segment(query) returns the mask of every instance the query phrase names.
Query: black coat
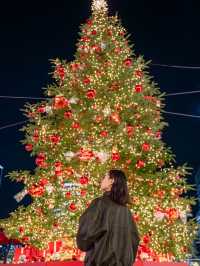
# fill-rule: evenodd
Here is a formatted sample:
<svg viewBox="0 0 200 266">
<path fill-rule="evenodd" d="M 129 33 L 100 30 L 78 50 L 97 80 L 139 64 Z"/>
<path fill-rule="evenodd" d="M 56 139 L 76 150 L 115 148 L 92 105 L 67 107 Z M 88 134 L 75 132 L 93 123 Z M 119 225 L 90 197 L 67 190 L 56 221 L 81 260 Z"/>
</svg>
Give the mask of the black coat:
<svg viewBox="0 0 200 266">
<path fill-rule="evenodd" d="M 85 266 L 132 266 L 135 260 L 136 255 L 140 239 L 137 228 L 130 211 L 127 207 L 117 204 L 109 198 L 109 192 L 105 192 L 102 196 L 93 200 L 90 205 L 82 215 L 79 220 L 79 226 L 76 238 L 77 245 L 79 249 L 86 252 L 85 261 Z"/>
</svg>

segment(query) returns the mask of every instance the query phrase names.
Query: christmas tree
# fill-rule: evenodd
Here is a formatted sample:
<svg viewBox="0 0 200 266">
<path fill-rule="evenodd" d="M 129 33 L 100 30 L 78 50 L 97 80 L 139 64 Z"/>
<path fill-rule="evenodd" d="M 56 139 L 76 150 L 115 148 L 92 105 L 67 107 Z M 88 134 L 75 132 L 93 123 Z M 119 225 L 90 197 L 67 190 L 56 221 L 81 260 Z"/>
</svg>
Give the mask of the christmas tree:
<svg viewBox="0 0 200 266">
<path fill-rule="evenodd" d="M 25 104 L 24 114 L 29 118 L 29 123 L 20 130 L 25 132 L 25 139 L 21 141 L 31 156 L 35 156 L 36 167 L 33 173 L 24 170 L 14 171 L 8 174 L 10 179 L 25 182 L 26 189 L 19 198 L 28 192 L 33 198 L 33 203 L 26 208 L 20 207 L 12 213 L 10 218 L 0 222 L 5 229 L 8 236 L 13 237 L 40 248 L 45 248 L 49 242 L 66 238 L 72 241 L 72 246 L 76 248 L 75 238 L 78 226 L 78 219 L 94 198 L 99 197 L 102 193 L 99 188 L 100 179 L 112 168 L 122 169 L 127 175 L 131 201 L 128 206 L 133 213 L 133 217 L 137 223 L 141 238 L 140 246 L 138 252 L 138 258 L 145 260 L 165 260 L 184 259 L 188 252 L 196 231 L 196 225 L 194 220 L 187 221 L 186 217 L 191 205 L 196 200 L 182 195 L 194 187 L 187 184 L 185 176 L 189 174 L 187 165 L 175 166 L 175 157 L 171 150 L 162 140 L 162 131 L 167 124 L 162 117 L 162 111 L 164 107 L 164 95 L 153 81 L 148 72 L 148 63 L 140 56 L 136 56 L 127 34 L 118 16 L 109 16 L 106 0 L 92 0 L 92 16 L 81 26 L 80 37 L 77 43 L 77 49 L 73 63 L 57 59 L 52 60 L 54 83 L 48 86 L 44 92 L 48 99 L 35 104 Z"/>
</svg>

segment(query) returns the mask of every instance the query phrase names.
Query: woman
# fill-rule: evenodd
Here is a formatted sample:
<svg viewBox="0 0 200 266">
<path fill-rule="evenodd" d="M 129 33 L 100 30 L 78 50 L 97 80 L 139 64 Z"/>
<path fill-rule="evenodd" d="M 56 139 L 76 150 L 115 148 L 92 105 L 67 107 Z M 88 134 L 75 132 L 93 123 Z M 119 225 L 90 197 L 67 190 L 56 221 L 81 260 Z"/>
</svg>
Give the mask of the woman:
<svg viewBox="0 0 200 266">
<path fill-rule="evenodd" d="M 76 238 L 77 245 L 79 249 L 86 252 L 84 263 L 85 266 L 132 266 L 135 260 L 136 255 L 140 239 L 136 225 L 129 210 L 126 205 L 129 201 L 128 188 L 125 174 L 120 170 L 112 170 L 101 180 L 101 190 L 104 192 L 102 196 L 93 200 L 90 205 L 82 215 L 79 221 L 79 226 Z"/>
</svg>

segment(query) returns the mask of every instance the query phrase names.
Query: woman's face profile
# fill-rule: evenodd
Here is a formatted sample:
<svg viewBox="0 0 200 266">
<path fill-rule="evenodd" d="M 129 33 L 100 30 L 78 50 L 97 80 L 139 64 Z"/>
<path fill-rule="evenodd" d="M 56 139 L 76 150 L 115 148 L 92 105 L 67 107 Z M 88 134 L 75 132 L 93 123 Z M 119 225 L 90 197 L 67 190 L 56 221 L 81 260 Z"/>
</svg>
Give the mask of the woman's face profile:
<svg viewBox="0 0 200 266">
<path fill-rule="evenodd" d="M 113 183 L 114 181 L 114 179 L 110 179 L 108 172 L 102 179 L 101 181 L 101 185 L 100 187 L 102 191 L 110 191 Z"/>
</svg>

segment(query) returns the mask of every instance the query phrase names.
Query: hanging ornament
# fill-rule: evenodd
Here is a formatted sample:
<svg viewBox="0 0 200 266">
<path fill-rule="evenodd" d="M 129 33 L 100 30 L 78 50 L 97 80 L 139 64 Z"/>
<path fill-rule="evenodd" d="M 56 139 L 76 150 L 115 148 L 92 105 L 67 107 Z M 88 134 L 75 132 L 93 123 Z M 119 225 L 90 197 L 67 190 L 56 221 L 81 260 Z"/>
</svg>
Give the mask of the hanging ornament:
<svg viewBox="0 0 200 266">
<path fill-rule="evenodd" d="M 46 186 L 49 182 L 50 181 L 46 178 L 41 178 L 39 181 L 39 185 L 44 186 Z"/>
<path fill-rule="evenodd" d="M 92 45 L 91 48 L 92 48 L 91 52 L 92 50 L 95 51 L 97 53 L 101 53 L 102 52 L 102 48 L 99 46 L 95 44 L 96 45 Z"/>
<path fill-rule="evenodd" d="M 72 117 L 72 111 L 70 109 L 68 112 L 67 110 L 64 114 L 64 118 L 67 119 L 71 119 Z"/>
<path fill-rule="evenodd" d="M 84 84 L 86 85 L 90 84 L 91 81 L 89 77 L 85 77 L 83 81 Z"/>
<path fill-rule="evenodd" d="M 56 161 L 54 164 L 54 166 L 56 171 L 60 171 L 63 166 L 63 163 L 60 161 Z"/>
<path fill-rule="evenodd" d="M 72 211 L 76 211 L 77 208 L 75 204 L 73 203 L 72 202 L 69 206 L 69 210 Z"/>
<path fill-rule="evenodd" d="M 29 188 L 28 191 L 29 194 L 34 197 L 41 197 L 45 192 L 44 186 L 42 186 L 34 184 L 35 185 L 31 185 L 33 186 Z"/>
<path fill-rule="evenodd" d="M 91 33 L 91 35 L 96 35 L 97 33 L 97 31 L 96 30 L 92 30 Z"/>
<path fill-rule="evenodd" d="M 80 192 L 80 195 L 83 197 L 86 195 L 87 191 L 82 189 Z"/>
<path fill-rule="evenodd" d="M 119 47 L 116 47 L 114 50 L 115 53 L 119 55 L 122 51 L 123 50 Z"/>
<path fill-rule="evenodd" d="M 90 179 L 86 176 L 81 176 L 79 181 L 81 185 L 82 184 L 83 185 L 88 184 L 89 180 Z"/>
<path fill-rule="evenodd" d="M 71 198 L 71 192 L 69 191 L 68 190 L 65 194 L 65 195 L 67 199 Z"/>
<path fill-rule="evenodd" d="M 61 80 L 64 80 L 65 75 L 65 71 L 64 67 L 60 64 L 57 64 L 59 65 L 56 65 L 55 71 L 55 75 L 60 77 Z"/>
<path fill-rule="evenodd" d="M 93 22 L 91 19 L 87 19 L 87 21 L 86 22 L 88 26 L 92 26 Z"/>
<path fill-rule="evenodd" d="M 140 220 L 140 216 L 136 213 L 134 213 L 133 218 L 133 219 L 136 223 Z"/>
<path fill-rule="evenodd" d="M 70 66 L 73 72 L 74 72 L 80 69 L 80 63 L 72 63 Z"/>
<path fill-rule="evenodd" d="M 126 127 L 126 131 L 129 137 L 131 137 L 134 133 L 134 127 L 132 125 L 128 124 Z"/>
<path fill-rule="evenodd" d="M 100 132 L 100 136 L 104 137 L 108 137 L 108 131 L 104 130 Z"/>
<path fill-rule="evenodd" d="M 88 99 L 94 99 L 96 96 L 96 90 L 92 89 L 91 89 L 87 91 L 86 95 Z"/>
<path fill-rule="evenodd" d="M 168 219 L 175 220 L 179 217 L 179 211 L 175 208 L 166 208 L 166 214 L 168 218 Z"/>
<path fill-rule="evenodd" d="M 77 154 L 80 160 L 83 161 L 87 161 L 91 160 L 94 156 L 94 155 L 93 151 L 82 148 L 81 148 L 78 153 L 79 154 Z"/>
<path fill-rule="evenodd" d="M 36 128 L 34 131 L 33 137 L 32 138 L 34 142 L 38 142 L 39 140 L 39 132 Z"/>
<path fill-rule="evenodd" d="M 63 96 L 57 96 L 54 98 L 53 105 L 53 109 L 62 109 L 68 106 L 69 105 L 69 101 Z"/>
<path fill-rule="evenodd" d="M 145 162 L 141 160 L 138 160 L 137 164 L 136 162 L 136 168 L 139 169 L 143 168 L 145 166 Z"/>
<path fill-rule="evenodd" d="M 104 118 L 100 115 L 97 115 L 97 117 L 96 115 L 94 119 L 96 123 L 100 123 L 103 119 Z"/>
<path fill-rule="evenodd" d="M 25 146 L 25 150 L 29 152 L 33 150 L 33 145 L 32 144 L 28 144 Z"/>
<path fill-rule="evenodd" d="M 165 191 L 163 190 L 158 190 L 154 192 L 153 195 L 161 199 L 163 199 L 165 195 Z"/>
<path fill-rule="evenodd" d="M 155 136 L 157 139 L 161 139 L 161 132 L 159 131 L 158 130 L 155 134 Z"/>
<path fill-rule="evenodd" d="M 138 84 L 135 86 L 135 92 L 140 93 L 141 93 L 143 89 L 142 85 Z"/>
<path fill-rule="evenodd" d="M 147 128 L 145 131 L 149 136 L 153 135 L 152 129 L 151 128 Z"/>
<path fill-rule="evenodd" d="M 125 59 L 124 62 L 124 66 L 129 67 L 131 67 L 133 63 L 131 58 L 127 58 L 129 59 Z"/>
<path fill-rule="evenodd" d="M 38 107 L 37 110 L 38 113 L 45 113 L 46 111 L 46 107 L 43 105 L 42 105 Z"/>
<path fill-rule="evenodd" d="M 87 36 L 83 36 L 81 39 L 82 42 L 87 42 L 85 43 L 90 42 L 91 39 Z"/>
<path fill-rule="evenodd" d="M 151 147 L 150 144 L 146 143 L 143 143 L 142 146 L 142 150 L 146 152 L 148 152 L 149 151 Z"/>
<path fill-rule="evenodd" d="M 115 123 L 118 124 L 120 124 L 121 120 L 121 119 L 118 113 L 117 112 L 113 112 L 110 117 L 110 120 Z"/>
<path fill-rule="evenodd" d="M 80 123 L 78 122 L 73 122 L 72 125 L 73 130 L 74 129 L 79 129 L 77 130 L 81 129 Z"/>
<path fill-rule="evenodd" d="M 54 144 L 58 144 L 61 140 L 61 138 L 58 134 L 54 134 L 49 136 L 49 140 Z"/>
<path fill-rule="evenodd" d="M 45 161 L 45 155 L 42 153 L 41 152 L 35 160 L 35 162 L 38 167 L 45 168 L 47 165 Z"/>
<path fill-rule="evenodd" d="M 120 160 L 120 156 L 119 152 L 115 152 L 117 151 L 113 152 L 112 153 L 111 157 L 113 161 L 117 161 Z"/>
</svg>

